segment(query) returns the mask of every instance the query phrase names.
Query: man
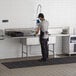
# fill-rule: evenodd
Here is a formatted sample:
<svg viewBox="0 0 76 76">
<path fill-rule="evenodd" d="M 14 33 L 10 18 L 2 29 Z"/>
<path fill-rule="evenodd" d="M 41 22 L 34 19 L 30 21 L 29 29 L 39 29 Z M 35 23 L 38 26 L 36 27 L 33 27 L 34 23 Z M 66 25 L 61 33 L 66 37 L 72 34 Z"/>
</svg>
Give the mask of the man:
<svg viewBox="0 0 76 76">
<path fill-rule="evenodd" d="M 40 37 L 39 38 L 40 39 L 40 44 L 41 44 L 41 53 L 42 53 L 42 57 L 40 61 L 47 61 L 48 60 L 48 26 L 49 26 L 49 24 L 47 20 L 45 20 L 44 15 L 43 13 L 41 13 L 38 15 L 39 20 L 37 20 L 37 25 L 38 27 L 37 27 L 36 34 L 38 34 L 39 31 L 40 31 Z M 39 21 L 40 20 L 40 21 Z"/>
</svg>

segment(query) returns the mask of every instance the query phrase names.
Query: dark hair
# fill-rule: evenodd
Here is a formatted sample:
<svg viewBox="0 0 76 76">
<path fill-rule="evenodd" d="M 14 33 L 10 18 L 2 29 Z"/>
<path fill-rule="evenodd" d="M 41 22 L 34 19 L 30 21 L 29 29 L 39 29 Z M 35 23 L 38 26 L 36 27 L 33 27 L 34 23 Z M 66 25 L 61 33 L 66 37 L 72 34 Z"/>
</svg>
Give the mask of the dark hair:
<svg viewBox="0 0 76 76">
<path fill-rule="evenodd" d="M 44 14 L 43 13 L 39 13 L 38 17 L 39 19 L 39 17 L 44 18 Z"/>
</svg>

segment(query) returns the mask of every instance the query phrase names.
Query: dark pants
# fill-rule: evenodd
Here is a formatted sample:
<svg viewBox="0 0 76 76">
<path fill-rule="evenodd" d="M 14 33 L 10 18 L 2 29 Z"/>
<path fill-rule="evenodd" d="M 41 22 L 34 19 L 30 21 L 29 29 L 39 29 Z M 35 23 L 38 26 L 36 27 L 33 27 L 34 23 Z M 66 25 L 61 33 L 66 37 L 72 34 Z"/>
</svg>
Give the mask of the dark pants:
<svg viewBox="0 0 76 76">
<path fill-rule="evenodd" d="M 42 58 L 44 60 L 46 60 L 48 57 L 48 39 L 43 39 L 41 35 L 40 40 L 41 48 Z"/>
</svg>

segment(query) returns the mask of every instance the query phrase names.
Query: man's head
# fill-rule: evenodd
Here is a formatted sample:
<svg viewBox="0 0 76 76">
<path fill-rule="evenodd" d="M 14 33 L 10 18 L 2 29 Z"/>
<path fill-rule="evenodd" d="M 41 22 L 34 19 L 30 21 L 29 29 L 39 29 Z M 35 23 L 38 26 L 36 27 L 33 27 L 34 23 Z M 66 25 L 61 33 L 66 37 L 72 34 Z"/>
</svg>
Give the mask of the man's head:
<svg viewBox="0 0 76 76">
<path fill-rule="evenodd" d="M 38 17 L 42 22 L 44 19 L 44 14 L 43 13 L 39 13 Z"/>
</svg>

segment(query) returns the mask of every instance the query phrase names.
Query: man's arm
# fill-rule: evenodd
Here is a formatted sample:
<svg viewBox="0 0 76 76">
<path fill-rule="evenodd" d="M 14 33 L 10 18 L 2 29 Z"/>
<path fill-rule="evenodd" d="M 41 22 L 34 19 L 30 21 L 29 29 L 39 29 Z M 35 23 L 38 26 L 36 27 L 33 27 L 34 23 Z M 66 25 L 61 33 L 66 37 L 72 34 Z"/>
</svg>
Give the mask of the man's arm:
<svg viewBox="0 0 76 76">
<path fill-rule="evenodd" d="M 37 35 L 39 32 L 40 28 L 39 25 L 36 29 L 35 35 Z"/>
</svg>

